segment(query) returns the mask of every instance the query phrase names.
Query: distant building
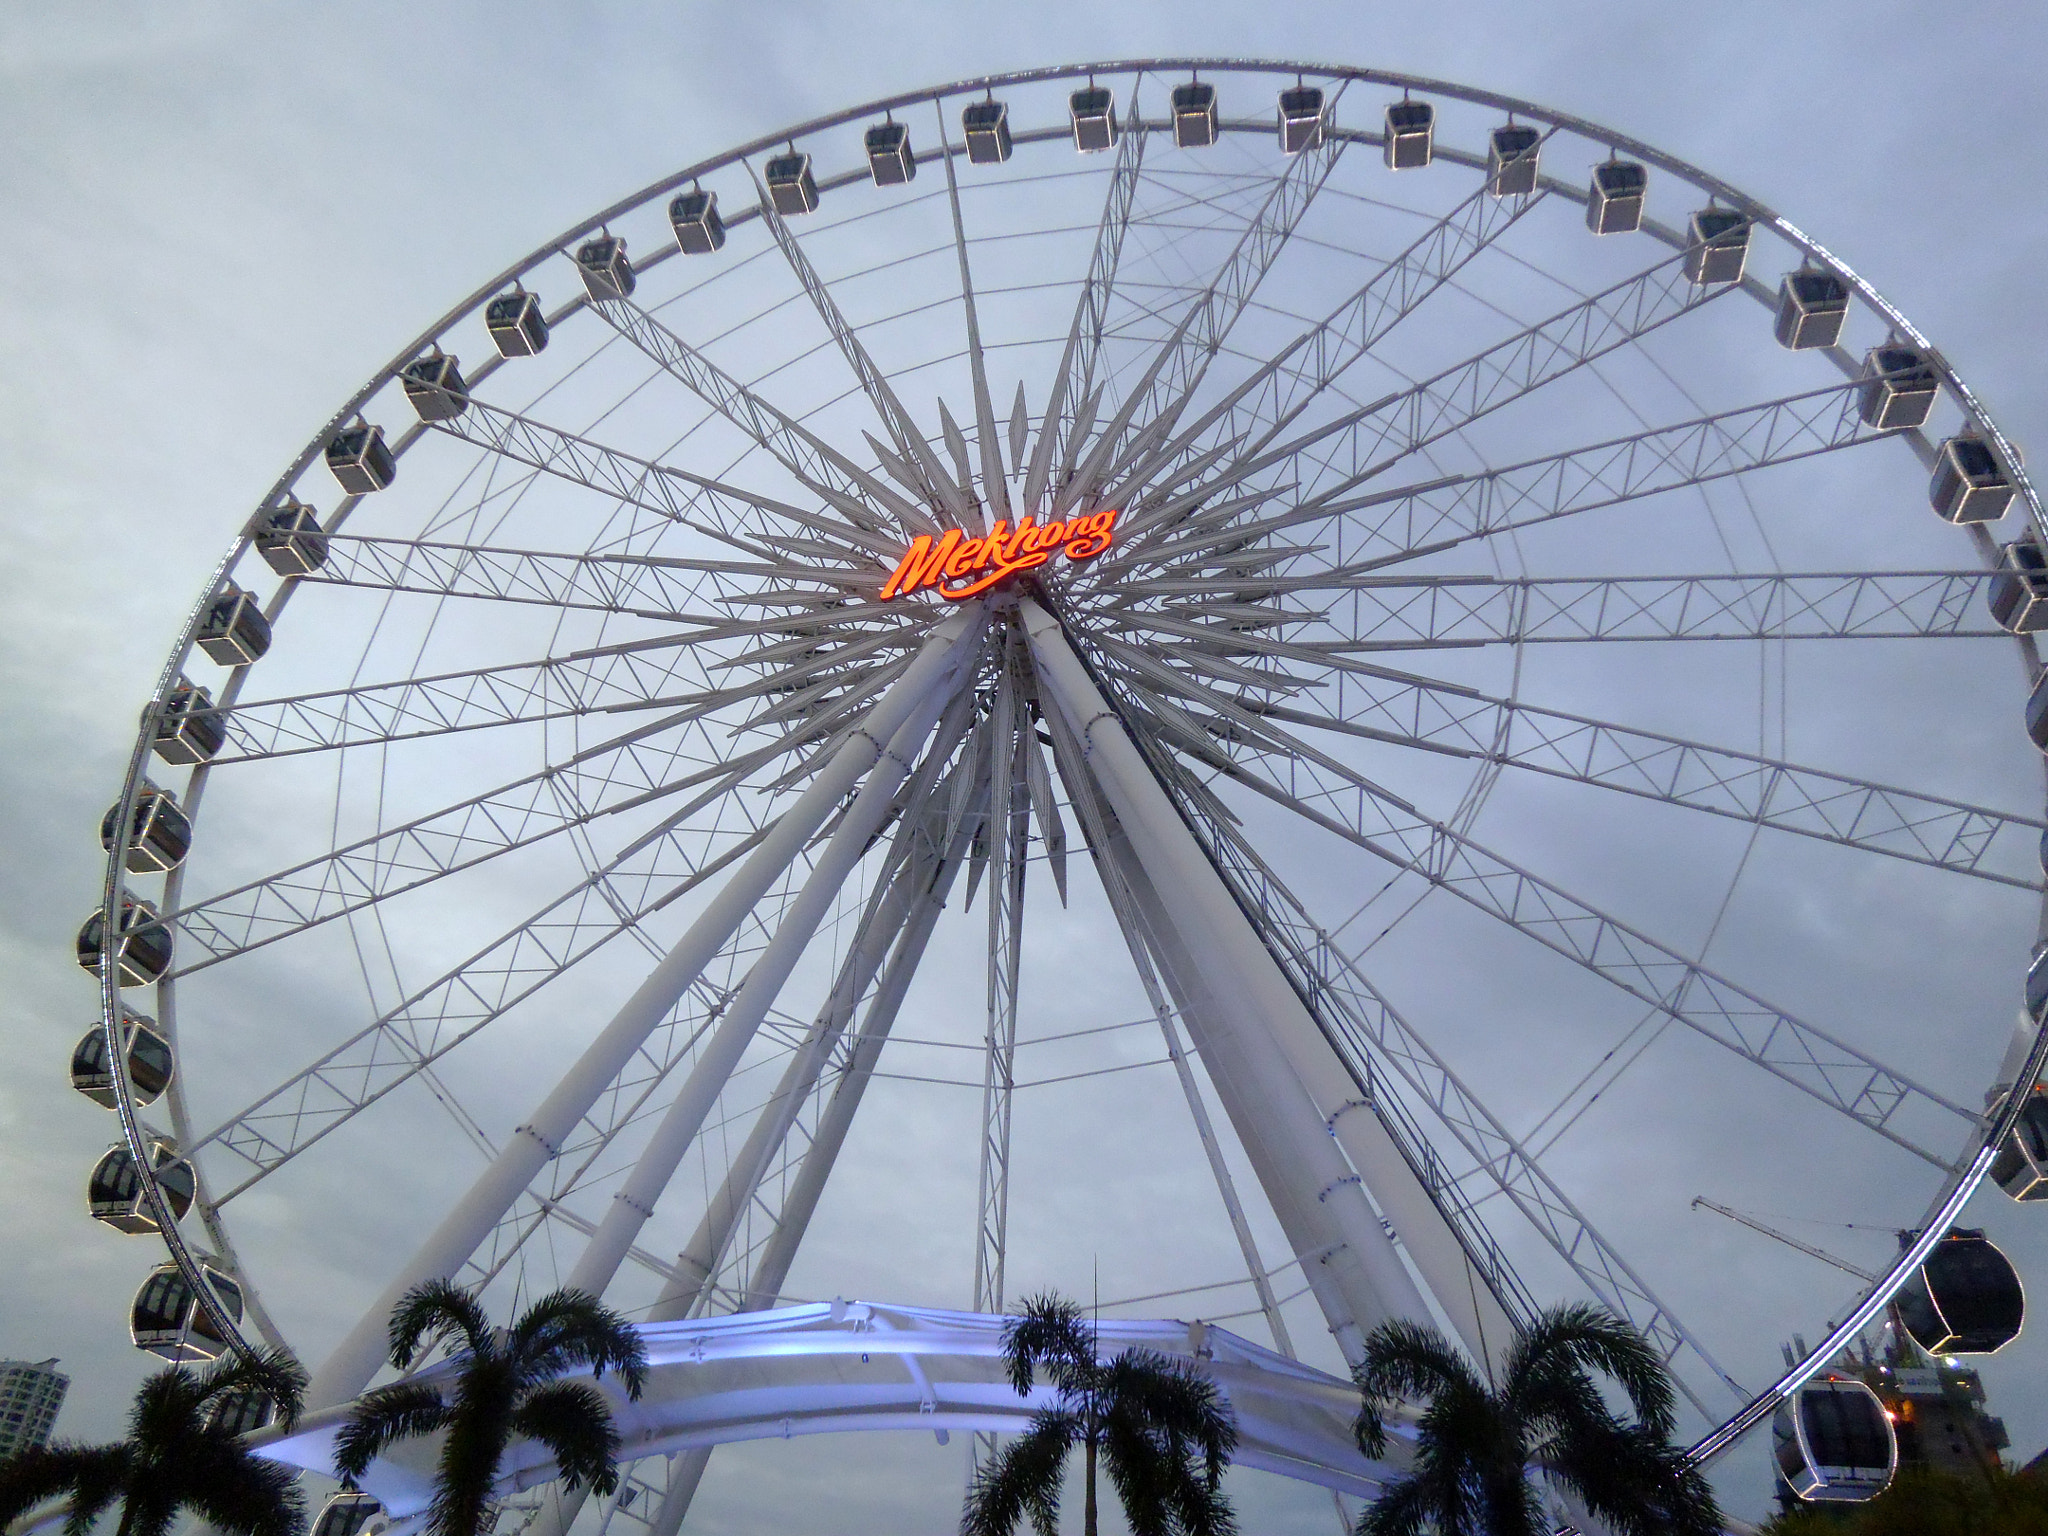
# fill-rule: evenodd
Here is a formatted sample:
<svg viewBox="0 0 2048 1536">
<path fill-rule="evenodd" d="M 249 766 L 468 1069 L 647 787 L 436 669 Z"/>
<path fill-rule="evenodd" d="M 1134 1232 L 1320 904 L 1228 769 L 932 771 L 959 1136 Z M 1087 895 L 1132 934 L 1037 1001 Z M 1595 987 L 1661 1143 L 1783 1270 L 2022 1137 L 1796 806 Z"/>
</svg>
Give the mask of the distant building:
<svg viewBox="0 0 2048 1536">
<path fill-rule="evenodd" d="M 47 1442 L 69 1385 L 68 1378 L 54 1369 L 59 1362 L 54 1358 L 40 1362 L 0 1361 L 0 1459 Z"/>
<path fill-rule="evenodd" d="M 1918 1466 L 1959 1475 L 1984 1475 L 2002 1465 L 1999 1453 L 2011 1444 L 2003 1421 L 1984 1412 L 1985 1393 L 1977 1371 L 1941 1363 L 1919 1366 L 1864 1363 L 1857 1372 L 1879 1395 L 1893 1419 L 1901 1466 Z"/>
</svg>

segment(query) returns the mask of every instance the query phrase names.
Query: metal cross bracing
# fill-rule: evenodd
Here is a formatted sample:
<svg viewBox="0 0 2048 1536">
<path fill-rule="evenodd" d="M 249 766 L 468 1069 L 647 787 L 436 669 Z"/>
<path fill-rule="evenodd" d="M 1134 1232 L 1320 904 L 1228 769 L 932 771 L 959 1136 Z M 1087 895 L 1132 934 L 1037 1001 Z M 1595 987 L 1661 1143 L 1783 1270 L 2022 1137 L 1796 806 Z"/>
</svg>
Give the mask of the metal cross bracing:
<svg viewBox="0 0 2048 1536">
<path fill-rule="evenodd" d="M 1277 724 L 1211 698 L 1225 731 L 1213 733 L 1131 677 L 1126 666 L 1119 681 L 1163 738 L 1188 747 L 1230 779 L 1407 872 L 1458 897 L 1940 1169 L 1949 1170 L 1952 1161 L 1897 1129 L 1893 1122 L 1910 1109 L 1975 1124 L 1978 1115 L 1863 1051 L 1794 1015 L 1479 844 L 1281 730 Z M 1262 753 L 1237 750 L 1231 734 L 1266 744 Z"/>
</svg>

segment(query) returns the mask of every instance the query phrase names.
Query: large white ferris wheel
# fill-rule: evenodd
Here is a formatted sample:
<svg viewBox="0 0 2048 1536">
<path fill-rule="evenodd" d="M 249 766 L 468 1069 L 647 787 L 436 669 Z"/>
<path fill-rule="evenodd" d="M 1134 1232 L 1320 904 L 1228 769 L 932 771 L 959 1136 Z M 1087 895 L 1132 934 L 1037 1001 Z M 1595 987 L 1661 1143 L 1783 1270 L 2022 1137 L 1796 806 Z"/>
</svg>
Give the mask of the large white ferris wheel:
<svg viewBox="0 0 2048 1536">
<path fill-rule="evenodd" d="M 135 1303 L 136 1342 L 176 1357 L 263 1340 L 314 1363 L 313 1406 L 346 1402 L 377 1373 L 390 1301 L 430 1275 L 489 1286 L 502 1305 L 574 1283 L 655 1324 L 711 1319 L 833 1293 L 835 1253 L 904 1299 L 995 1312 L 1035 1283 L 1048 1204 L 1111 1205 L 1130 1273 L 1194 1311 L 1329 1366 L 1387 1316 L 1435 1318 L 1482 1357 L 1539 1304 L 1591 1298 L 1628 1315 L 1669 1357 L 1708 1455 L 1772 1410 L 1910 1281 L 2030 1107 L 2047 1040 L 2021 1010 L 2042 885 L 2037 628 L 2048 624 L 2042 512 L 2016 450 L 1935 348 L 1845 264 L 1770 209 L 1663 153 L 1527 102 L 1375 71 L 1214 60 L 1133 62 L 1006 75 L 879 100 L 694 164 L 552 240 L 455 307 L 348 400 L 246 519 L 169 657 L 105 831 L 121 944 L 80 936 L 104 1005 L 73 1074 L 119 1113 L 123 1139 L 94 1174 L 94 1214 L 170 1247 Z M 1684 1215 L 1695 1194 L 1875 1221 L 1914 1236 L 1849 1295 Z M 974 1198 L 952 1227 L 875 1194 L 936 1163 Z M 841 1194 L 889 1220 L 805 1270 L 803 1242 Z M 639 1481 L 688 1498 L 705 1451 Z M 1821 1341 L 1789 1372 L 1776 1357 L 1796 1329 Z"/>
</svg>

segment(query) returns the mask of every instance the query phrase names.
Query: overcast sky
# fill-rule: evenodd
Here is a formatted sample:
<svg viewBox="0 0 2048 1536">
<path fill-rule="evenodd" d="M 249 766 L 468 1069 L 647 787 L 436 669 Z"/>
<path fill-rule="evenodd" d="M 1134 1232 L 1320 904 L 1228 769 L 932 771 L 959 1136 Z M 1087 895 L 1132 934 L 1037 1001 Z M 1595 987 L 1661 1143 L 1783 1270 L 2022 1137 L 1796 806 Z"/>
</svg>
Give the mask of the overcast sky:
<svg viewBox="0 0 2048 1536">
<path fill-rule="evenodd" d="M 1151 55 L 1256 56 L 1395 68 L 1528 97 L 1670 150 L 1777 207 L 1867 276 L 1933 338 L 2023 447 L 2041 438 L 2048 212 L 2038 81 L 2048 60 L 2048 20 L 2032 5 L 1287 4 L 780 5 L 360 4 L 345 9 L 110 0 L 94 7 L 0 16 L 0 205 L 10 234 L 0 252 L 0 588 L 7 617 L 0 653 L 0 1149 L 0 1355 L 63 1357 L 75 1380 L 61 1432 L 107 1435 L 148 1362 L 126 1345 L 123 1320 L 146 1246 L 94 1227 L 81 1210 L 83 1181 L 111 1123 L 64 1087 L 64 1056 L 93 1012 L 93 991 L 67 954 L 100 877 L 93 825 L 116 789 L 134 718 L 194 593 L 253 503 L 308 435 L 404 340 L 524 250 L 675 167 L 773 129 L 895 90 L 1028 65 Z M 2048 1440 L 2040 1351 L 2021 1345 L 1985 1373 L 2023 1457 Z M 2048 1261 L 2048 1240 L 1994 1192 L 1979 1210 L 2029 1274 Z M 793 1530 L 864 1528 L 859 1518 L 776 1508 Z M 1076 1237 L 1047 1277 L 1077 1285 L 1088 1244 Z M 738 1528 L 748 1507 L 734 1487 L 706 1515 Z M 959 1465 L 921 1464 L 952 1501 Z M 861 1505 L 881 1527 L 893 1505 L 879 1496 Z"/>
</svg>

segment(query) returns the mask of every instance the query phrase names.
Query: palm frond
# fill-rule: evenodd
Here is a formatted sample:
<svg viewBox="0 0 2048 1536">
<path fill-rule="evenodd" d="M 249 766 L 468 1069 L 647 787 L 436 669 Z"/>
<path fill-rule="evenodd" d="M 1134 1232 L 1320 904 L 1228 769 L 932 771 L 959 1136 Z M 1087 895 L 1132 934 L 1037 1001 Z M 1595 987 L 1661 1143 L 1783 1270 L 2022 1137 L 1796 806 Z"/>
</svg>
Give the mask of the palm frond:
<svg viewBox="0 0 2048 1536">
<path fill-rule="evenodd" d="M 1526 1393 L 1541 1391 L 1561 1373 L 1600 1372 L 1615 1381 L 1627 1396 L 1638 1421 L 1659 1438 L 1668 1438 L 1674 1426 L 1675 1395 L 1662 1359 L 1644 1337 L 1627 1322 L 1602 1308 L 1580 1303 L 1547 1311 L 1520 1334 L 1511 1348 L 1503 1375 L 1503 1395 L 1518 1403 Z"/>
<path fill-rule="evenodd" d="M 1132 1536 L 1171 1536 L 1174 1508 L 1173 1485 L 1190 1477 L 1186 1457 L 1175 1457 L 1164 1436 L 1128 1404 L 1119 1403 L 1101 1424 L 1099 1445 L 1104 1468 L 1124 1510 Z"/>
<path fill-rule="evenodd" d="M 1559 1445 L 1543 1466 L 1550 1479 L 1578 1496 L 1590 1513 L 1619 1536 L 1711 1536 L 1721 1529 L 1721 1516 L 1706 1477 L 1686 1459 L 1684 1452 L 1640 1425 L 1614 1425 L 1605 1435 L 1576 1437 Z"/>
<path fill-rule="evenodd" d="M 978 1470 L 968 1492 L 961 1523 L 961 1536 L 1012 1536 L 1020 1519 L 1028 1517 L 1039 1536 L 1057 1536 L 1062 1477 L 1067 1453 L 1084 1431 L 1079 1418 L 1059 1410 L 1042 1410 L 1034 1416 L 1026 1433 L 1003 1447 L 987 1465 Z"/>
<path fill-rule="evenodd" d="M 1385 1413 L 1399 1400 L 1428 1401 L 1448 1391 L 1485 1393 L 1486 1388 L 1469 1363 L 1433 1328 L 1401 1318 L 1378 1326 L 1367 1338 L 1361 1359 L 1351 1370 L 1364 1402 L 1353 1429 L 1362 1452 L 1375 1460 L 1385 1454 Z"/>
<path fill-rule="evenodd" d="M 1184 1442 L 1201 1457 L 1206 1478 L 1216 1483 L 1239 1442 L 1234 1414 L 1214 1383 L 1191 1362 L 1144 1350 L 1129 1349 L 1120 1354 L 1104 1368 L 1103 1396 L 1107 1401 L 1134 1406 L 1178 1448 Z"/>
<path fill-rule="evenodd" d="M 598 1389 L 583 1381 L 557 1382 L 529 1392 L 512 1417 L 512 1430 L 546 1446 L 553 1456 L 565 1488 L 572 1491 L 587 1483 L 599 1496 L 614 1493 L 618 1482 L 616 1459 L 621 1444 L 608 1403 Z"/>
<path fill-rule="evenodd" d="M 625 1317 L 586 1292 L 565 1288 L 541 1298 L 521 1316 L 508 1333 L 508 1351 L 523 1364 L 523 1374 L 530 1380 L 543 1380 L 576 1367 L 589 1367 L 598 1378 L 608 1369 L 616 1371 L 630 1398 L 637 1400 L 644 1386 L 648 1358 L 643 1341 Z"/>
<path fill-rule="evenodd" d="M 492 1348 L 492 1331 L 487 1314 L 471 1292 L 442 1278 L 417 1285 L 403 1295 L 393 1311 L 389 1323 L 390 1360 L 400 1370 L 409 1369 L 422 1352 L 442 1342 L 459 1338 L 470 1354 L 485 1354 Z"/>
<path fill-rule="evenodd" d="M 1378 1498 L 1362 1510 L 1354 1528 L 1355 1536 L 1425 1536 L 1436 1524 L 1433 1490 L 1417 1477 L 1406 1477 L 1388 1485 Z"/>
<path fill-rule="evenodd" d="M 28 1448 L 0 1462 L 0 1531 L 43 1501 L 70 1494 L 73 1506 L 66 1527 L 71 1536 L 79 1536 L 107 1506 L 120 1496 L 131 1461 L 129 1450 L 121 1445 L 86 1447 L 63 1443 Z"/>
<path fill-rule="evenodd" d="M 455 1398 L 437 1466 L 435 1485 L 426 1527 L 429 1536 L 476 1536 L 494 1503 L 499 1470 L 512 1434 L 512 1422 L 516 1407 L 516 1371 L 503 1356 L 473 1357 L 456 1384 Z"/>
<path fill-rule="evenodd" d="M 423 1382 L 407 1382 L 378 1389 L 363 1396 L 337 1438 L 334 1461 L 338 1476 L 351 1481 L 361 1476 L 382 1449 L 392 1442 L 433 1433 L 447 1426 L 453 1413 L 436 1388 Z"/>
<path fill-rule="evenodd" d="M 1024 1299 L 1018 1315 L 1006 1323 L 1002 1336 L 1010 1383 L 1021 1396 L 1032 1389 L 1035 1366 L 1043 1366 L 1059 1391 L 1066 1392 L 1085 1389 L 1086 1379 L 1096 1366 L 1096 1339 L 1079 1306 L 1071 1300 L 1050 1292 Z"/>
<path fill-rule="evenodd" d="M 275 1422 L 287 1433 L 294 1428 L 302 1409 L 307 1377 L 305 1369 L 289 1351 L 280 1349 L 248 1353 L 233 1350 L 205 1369 L 194 1382 L 195 1400 L 204 1405 L 243 1391 L 258 1393 L 273 1405 Z"/>
<path fill-rule="evenodd" d="M 306 1524 L 305 1496 L 297 1485 L 295 1469 L 246 1453 L 236 1445 L 234 1457 L 223 1457 L 189 1487 L 186 1500 L 217 1530 L 235 1536 L 303 1536 Z"/>
</svg>

